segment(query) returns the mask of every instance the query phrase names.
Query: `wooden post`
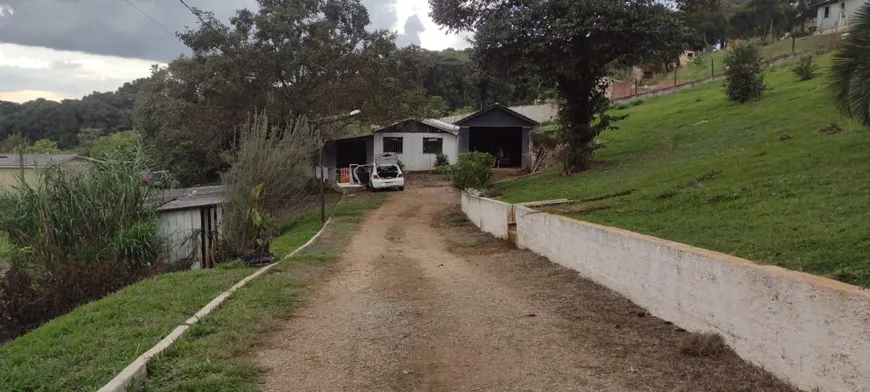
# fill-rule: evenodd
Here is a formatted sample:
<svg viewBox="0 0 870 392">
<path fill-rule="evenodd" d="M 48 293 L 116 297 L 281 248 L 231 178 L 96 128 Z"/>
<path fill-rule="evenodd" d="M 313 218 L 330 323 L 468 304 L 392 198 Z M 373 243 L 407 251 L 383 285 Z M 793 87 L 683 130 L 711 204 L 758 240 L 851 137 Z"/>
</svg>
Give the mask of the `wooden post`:
<svg viewBox="0 0 870 392">
<path fill-rule="evenodd" d="M 712 57 L 711 59 L 711 77 L 713 77 L 715 76 L 715 72 L 714 61 L 715 61 Z"/>
<path fill-rule="evenodd" d="M 679 65 L 677 65 L 675 66 L 674 75 L 674 86 L 677 86 L 677 72 Z"/>
<path fill-rule="evenodd" d="M 793 56 L 795 53 L 795 41 L 796 41 L 794 36 L 792 36 L 792 45 L 791 52 Z"/>
<path fill-rule="evenodd" d="M 324 152 L 325 144 L 322 139 L 322 131 L 319 130 L 319 135 L 321 144 L 319 157 L 320 167 L 320 193 L 321 215 L 321 223 L 326 224 L 325 203 L 325 193 L 324 184 L 326 177 L 324 167 L 324 160 L 323 156 Z"/>
</svg>

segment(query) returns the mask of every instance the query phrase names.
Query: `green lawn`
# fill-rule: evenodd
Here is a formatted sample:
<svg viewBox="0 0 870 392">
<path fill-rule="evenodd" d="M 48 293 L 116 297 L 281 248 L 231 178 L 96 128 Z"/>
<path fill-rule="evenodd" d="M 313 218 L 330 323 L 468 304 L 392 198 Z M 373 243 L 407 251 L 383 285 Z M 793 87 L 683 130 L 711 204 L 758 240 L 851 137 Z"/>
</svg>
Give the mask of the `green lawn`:
<svg viewBox="0 0 870 392">
<path fill-rule="evenodd" d="M 249 354 L 261 335 L 280 325 L 281 321 L 291 316 L 308 286 L 312 283 L 309 278 L 299 277 L 297 271 L 303 271 L 308 266 L 334 260 L 358 226 L 359 217 L 366 211 L 379 207 L 387 198 L 381 194 L 365 194 L 350 198 L 346 198 L 337 206 L 331 209 L 333 221 L 319 241 L 299 254 L 281 263 L 259 279 L 253 281 L 238 291 L 219 309 L 191 328 L 166 355 L 149 364 L 146 391 L 177 391 L 226 392 L 259 391 L 258 378 L 263 369 L 251 363 Z M 299 217 L 299 226 L 319 227 L 319 211 L 312 211 Z M 284 240 L 295 236 L 286 234 Z"/>
<path fill-rule="evenodd" d="M 89 303 L 51 321 L 31 332 L 0 346 L 0 392 L 32 391 L 94 391 L 106 383 L 131 362 L 195 313 L 217 295 L 254 271 L 237 263 L 227 263 L 216 269 L 164 274 L 127 287 L 100 300 Z M 295 288 L 292 277 L 276 279 L 279 273 L 269 275 L 235 294 L 225 308 L 218 312 L 220 316 L 207 318 L 189 332 L 189 336 L 198 337 L 220 332 L 219 348 L 234 344 L 240 336 L 251 332 L 256 325 L 248 323 L 253 317 L 289 311 L 288 303 L 295 297 L 280 295 Z M 319 214 L 306 212 L 285 228 L 286 232 L 274 241 L 275 252 L 284 255 L 306 242 L 320 229 Z M 328 211 L 336 216 L 353 216 L 380 205 L 386 197 L 363 195 L 343 201 Z M 301 260 L 317 260 L 323 257 L 310 253 Z M 187 365 L 210 366 L 197 358 Z M 283 265 L 274 269 L 282 272 Z M 185 367 L 185 371 L 196 371 Z"/>
<path fill-rule="evenodd" d="M 768 90 L 760 100 L 742 105 L 725 101 L 721 83 L 710 83 L 614 112 L 630 116 L 619 124 L 620 129 L 603 133 L 600 138 L 607 141 L 607 147 L 595 153 L 599 166 L 591 171 L 564 178 L 555 169 L 540 175 L 503 184 L 504 199 L 511 202 L 564 198 L 583 200 L 632 190 L 632 194 L 558 208 L 558 212 L 581 219 L 619 227 L 744 257 L 749 259 L 826 276 L 854 284 L 870 285 L 870 154 L 870 131 L 840 116 L 829 101 L 823 74 L 808 82 L 798 82 L 786 66 L 766 70 Z M 822 135 L 819 130 L 835 121 L 843 130 L 833 135 Z M 831 55 L 817 57 L 817 62 L 827 67 Z"/>
<path fill-rule="evenodd" d="M 190 317 L 219 293 L 254 271 L 246 268 L 227 270 L 205 270 L 166 274 L 129 286 L 105 298 L 82 306 L 45 324 L 33 331 L 0 346 L 0 391 L 93 391 L 105 384 L 132 361 L 159 341 L 177 326 Z"/>
</svg>

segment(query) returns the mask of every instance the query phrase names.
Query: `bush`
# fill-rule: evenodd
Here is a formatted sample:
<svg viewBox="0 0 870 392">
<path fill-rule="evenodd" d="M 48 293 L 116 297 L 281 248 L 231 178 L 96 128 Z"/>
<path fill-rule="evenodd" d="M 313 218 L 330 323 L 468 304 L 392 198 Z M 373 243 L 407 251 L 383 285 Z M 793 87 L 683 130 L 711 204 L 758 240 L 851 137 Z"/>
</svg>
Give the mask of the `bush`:
<svg viewBox="0 0 870 392">
<path fill-rule="evenodd" d="M 436 156 L 436 159 L 434 165 L 437 168 L 444 167 L 450 165 L 449 157 L 442 153 Z"/>
<path fill-rule="evenodd" d="M 761 95 L 765 88 L 763 81 L 761 56 L 757 46 L 751 44 L 747 44 L 736 47 L 725 58 L 724 63 L 726 67 L 725 76 L 726 74 L 725 86 L 727 99 L 731 101 L 736 101 L 741 103 L 760 98 Z"/>
<path fill-rule="evenodd" d="M 804 56 L 798 61 L 792 69 L 792 72 L 798 77 L 800 81 L 805 81 L 813 79 L 815 76 L 815 71 L 817 70 L 817 66 L 813 62 L 813 56 Z"/>
<path fill-rule="evenodd" d="M 492 155 L 484 152 L 471 152 L 459 154 L 457 165 L 452 166 L 450 170 L 450 179 L 452 180 L 454 189 L 464 191 L 471 189 L 480 190 L 484 190 L 492 186 L 494 177 L 492 170 L 495 160 Z"/>
<path fill-rule="evenodd" d="M 299 200 L 312 192 L 311 182 L 305 180 L 311 164 L 311 160 L 318 148 L 318 139 L 313 126 L 301 121 L 293 130 L 270 126 L 266 115 L 258 115 L 242 129 L 233 155 L 229 157 L 230 168 L 221 178 L 227 187 L 230 201 L 224 209 L 223 227 L 227 242 L 241 254 L 268 251 L 268 242 L 275 234 L 279 221 L 276 217 L 285 216 Z"/>
</svg>

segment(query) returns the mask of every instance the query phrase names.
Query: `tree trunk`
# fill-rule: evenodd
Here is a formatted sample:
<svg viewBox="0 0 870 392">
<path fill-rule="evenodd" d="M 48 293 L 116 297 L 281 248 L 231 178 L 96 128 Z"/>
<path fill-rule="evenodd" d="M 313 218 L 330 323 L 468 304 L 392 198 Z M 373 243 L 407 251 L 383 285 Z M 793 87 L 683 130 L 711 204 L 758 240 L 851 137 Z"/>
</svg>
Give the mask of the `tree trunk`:
<svg viewBox="0 0 870 392">
<path fill-rule="evenodd" d="M 590 80 L 573 80 L 566 78 L 562 78 L 559 83 L 560 94 L 566 102 L 560 110 L 560 117 L 562 124 L 562 133 L 561 137 L 563 145 L 562 157 L 564 174 L 570 174 L 587 169 L 593 149 L 589 146 L 597 135 L 590 127 L 595 113 L 595 106 L 592 98 L 595 83 Z"/>
</svg>

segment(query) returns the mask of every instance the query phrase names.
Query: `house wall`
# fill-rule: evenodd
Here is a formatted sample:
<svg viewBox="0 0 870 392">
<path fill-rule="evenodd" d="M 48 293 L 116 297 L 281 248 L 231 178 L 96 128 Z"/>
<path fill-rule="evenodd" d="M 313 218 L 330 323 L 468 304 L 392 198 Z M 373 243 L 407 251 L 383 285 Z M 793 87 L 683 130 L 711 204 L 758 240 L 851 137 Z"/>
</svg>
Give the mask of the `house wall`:
<svg viewBox="0 0 870 392">
<path fill-rule="evenodd" d="M 518 246 L 543 256 L 621 294 L 646 309 L 655 316 L 691 331 L 719 333 L 738 355 L 804 390 L 839 391 L 870 391 L 870 291 L 825 278 L 766 265 L 758 265 L 748 260 L 615 228 L 598 225 L 533 210 L 527 207 L 514 206 Z M 503 202 L 463 194 L 462 207 L 472 222 L 486 231 L 497 235 L 507 228 Z"/>
<path fill-rule="evenodd" d="M 817 31 L 823 31 L 841 28 L 850 24 L 852 18 L 866 0 L 846 0 L 843 2 L 839 2 L 818 7 L 816 24 L 817 26 Z M 826 19 L 824 16 L 824 9 L 829 6 L 829 15 Z"/>
<path fill-rule="evenodd" d="M 374 141 L 374 154 L 383 154 L 383 137 L 403 137 L 403 152 L 397 155 L 404 165 L 404 171 L 424 171 L 433 170 L 435 161 L 437 154 L 423 154 L 423 142 L 424 138 L 442 138 L 443 142 L 442 147 L 442 152 L 449 157 L 451 163 L 455 163 L 457 159 L 458 155 L 457 137 L 449 133 L 428 133 L 410 132 L 400 133 L 380 132 L 375 134 Z"/>
</svg>

